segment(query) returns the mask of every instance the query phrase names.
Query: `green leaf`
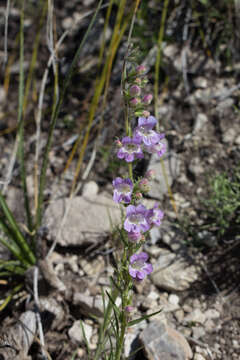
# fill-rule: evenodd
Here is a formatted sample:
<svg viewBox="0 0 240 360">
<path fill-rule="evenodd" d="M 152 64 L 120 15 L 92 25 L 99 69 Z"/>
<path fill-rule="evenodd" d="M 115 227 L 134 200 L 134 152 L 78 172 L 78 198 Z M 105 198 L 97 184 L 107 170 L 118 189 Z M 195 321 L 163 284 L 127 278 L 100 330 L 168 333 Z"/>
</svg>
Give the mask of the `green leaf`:
<svg viewBox="0 0 240 360">
<path fill-rule="evenodd" d="M 128 327 L 130 327 L 139 323 L 142 321 L 147 319 L 161 312 L 162 310 L 162 309 L 158 311 L 148 315 L 146 315 L 140 318 L 133 320 L 128 323 Z"/>
<path fill-rule="evenodd" d="M 112 303 L 113 308 L 116 313 L 119 318 L 121 314 L 121 313 L 117 306 L 116 306 L 115 302 L 108 291 L 106 291 L 107 294 L 111 303 Z"/>
<path fill-rule="evenodd" d="M 8 207 L 6 202 L 0 191 L 0 205 L 9 224 L 9 226 L 10 230 L 14 233 L 14 237 L 13 240 L 18 246 L 22 251 L 22 256 L 24 256 L 26 260 L 28 259 L 29 263 L 33 265 L 35 264 L 36 260 L 35 256 L 31 250 L 26 240 L 22 234 L 15 220 L 13 215 Z"/>
<path fill-rule="evenodd" d="M 82 321 L 83 320 L 80 320 L 80 324 L 84 340 L 87 350 L 88 355 L 90 358 L 90 350 L 87 338 L 86 339 L 86 335 Z"/>
</svg>

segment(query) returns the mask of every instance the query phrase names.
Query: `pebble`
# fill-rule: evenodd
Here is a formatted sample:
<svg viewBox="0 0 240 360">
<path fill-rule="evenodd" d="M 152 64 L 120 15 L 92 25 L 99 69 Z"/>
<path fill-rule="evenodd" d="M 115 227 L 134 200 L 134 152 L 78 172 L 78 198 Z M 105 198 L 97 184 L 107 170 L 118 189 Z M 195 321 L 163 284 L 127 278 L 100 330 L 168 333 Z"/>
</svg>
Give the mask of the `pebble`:
<svg viewBox="0 0 240 360">
<path fill-rule="evenodd" d="M 73 342 L 82 343 L 84 342 L 84 337 L 81 325 L 81 321 L 79 320 L 78 320 L 74 322 L 73 326 L 69 329 L 68 334 L 71 339 Z M 93 330 L 92 326 L 89 325 L 83 322 L 82 323 L 82 324 L 86 338 L 89 344 L 92 334 Z"/>
<path fill-rule="evenodd" d="M 215 309 L 208 309 L 205 313 L 206 318 L 209 319 L 218 319 L 220 317 L 220 313 Z"/>
<path fill-rule="evenodd" d="M 178 296 L 174 294 L 170 294 L 168 298 L 168 302 L 173 305 L 178 305 L 179 303 L 179 298 Z"/>
<path fill-rule="evenodd" d="M 201 354 L 197 353 L 194 355 L 194 356 L 193 360 L 205 360 L 205 359 Z"/>
<path fill-rule="evenodd" d="M 184 320 L 187 322 L 194 322 L 202 324 L 204 323 L 206 319 L 205 315 L 201 310 L 197 308 L 197 309 L 194 310 L 186 316 Z"/>
</svg>

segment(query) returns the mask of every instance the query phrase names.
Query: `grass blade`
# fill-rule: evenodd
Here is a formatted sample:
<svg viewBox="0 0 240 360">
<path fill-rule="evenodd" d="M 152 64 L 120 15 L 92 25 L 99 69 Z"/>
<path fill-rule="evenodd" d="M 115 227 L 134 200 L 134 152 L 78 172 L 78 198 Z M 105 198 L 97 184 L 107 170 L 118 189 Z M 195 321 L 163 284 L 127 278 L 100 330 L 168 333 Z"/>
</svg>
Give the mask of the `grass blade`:
<svg viewBox="0 0 240 360">
<path fill-rule="evenodd" d="M 139 323 L 140 322 L 149 318 L 161 312 L 163 310 L 160 310 L 158 311 L 148 315 L 143 316 L 140 318 L 133 320 L 129 322 L 128 323 L 128 327 L 130 327 L 134 325 Z"/>
<path fill-rule="evenodd" d="M 6 203 L 4 198 L 0 191 L 0 205 L 9 224 L 10 229 L 14 234 L 13 242 L 14 241 L 15 241 L 20 249 L 21 249 L 24 255 L 24 256 L 32 265 L 35 264 L 36 260 L 35 256 L 29 246 L 27 242 L 21 232 L 11 212 Z"/>
<path fill-rule="evenodd" d="M 48 164 L 49 158 L 49 154 L 52 143 L 54 130 L 56 125 L 56 123 L 61 107 L 63 103 L 65 94 L 68 87 L 70 83 L 71 77 L 72 79 L 74 69 L 80 57 L 83 46 L 87 39 L 89 33 L 93 26 L 103 1 L 104 0 L 100 0 L 98 4 L 97 8 L 91 20 L 87 30 L 78 48 L 64 82 L 62 91 L 51 118 L 49 133 L 46 148 L 44 154 L 42 168 L 41 168 L 39 189 L 38 198 L 38 202 L 36 218 L 35 230 L 37 231 L 41 223 L 42 218 L 43 196 L 43 191 L 45 186 L 46 176 L 46 172 Z"/>
</svg>

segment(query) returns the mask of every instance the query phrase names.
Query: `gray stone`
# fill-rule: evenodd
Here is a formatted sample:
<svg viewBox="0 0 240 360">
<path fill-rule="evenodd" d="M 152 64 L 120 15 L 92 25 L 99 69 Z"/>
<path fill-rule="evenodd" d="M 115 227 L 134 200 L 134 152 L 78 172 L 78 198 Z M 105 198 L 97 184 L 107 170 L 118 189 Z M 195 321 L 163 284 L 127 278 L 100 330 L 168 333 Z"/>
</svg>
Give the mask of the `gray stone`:
<svg viewBox="0 0 240 360">
<path fill-rule="evenodd" d="M 73 299 L 73 304 L 79 306 L 79 312 L 84 315 L 88 317 L 91 315 L 97 316 L 98 317 L 102 317 L 104 309 L 103 304 L 102 297 L 100 296 L 95 296 L 95 297 L 87 295 L 80 293 L 75 293 Z"/>
<path fill-rule="evenodd" d="M 96 182 L 92 181 L 90 181 L 85 184 L 84 184 L 82 192 L 82 196 L 87 197 L 89 197 L 96 196 L 99 190 L 99 188 Z"/>
<path fill-rule="evenodd" d="M 186 316 L 184 320 L 187 322 L 190 322 L 203 324 L 205 322 L 206 318 L 205 314 L 204 313 L 203 314 L 201 310 L 197 308 L 197 309 L 194 310 Z"/>
<path fill-rule="evenodd" d="M 206 319 L 218 319 L 220 316 L 219 310 L 218 312 L 216 309 L 211 309 L 213 308 L 209 309 L 205 312 L 205 315 Z"/>
<path fill-rule="evenodd" d="M 204 328 L 200 326 L 200 327 L 195 326 L 193 327 L 192 328 L 193 334 L 193 338 L 197 340 L 203 337 L 205 334 L 206 333 Z"/>
<path fill-rule="evenodd" d="M 170 294 L 168 298 L 168 302 L 173 305 L 177 305 L 179 304 L 179 300 L 180 300 L 178 296 L 175 294 Z"/>
<path fill-rule="evenodd" d="M 172 152 L 168 152 L 162 161 L 157 155 L 153 155 L 148 166 L 148 170 L 154 170 L 156 174 L 155 179 L 151 182 L 151 186 L 150 190 L 148 194 L 152 197 L 161 200 L 166 192 L 167 193 L 168 189 L 164 175 L 163 168 L 164 167 L 166 173 L 168 184 L 171 187 L 175 178 L 179 175 L 180 169 L 180 163 L 179 158 L 176 153 Z"/>
<path fill-rule="evenodd" d="M 206 88 L 208 87 L 208 83 L 206 78 L 204 77 L 199 77 L 201 76 L 197 77 L 198 78 L 194 79 L 194 85 L 199 88 Z"/>
<path fill-rule="evenodd" d="M 183 256 L 174 254 L 167 250 L 163 250 L 154 266 L 154 272 L 151 274 L 151 278 L 154 284 L 159 287 L 171 291 L 182 291 L 188 289 L 191 285 L 191 283 L 197 280 L 198 274 L 197 268 L 194 266 L 189 264 L 188 262 Z"/>
<path fill-rule="evenodd" d="M 236 130 L 234 128 L 230 128 L 225 132 L 223 134 L 222 139 L 224 143 L 233 143 L 236 137 Z"/>
<path fill-rule="evenodd" d="M 176 318 L 179 323 L 183 323 L 182 322 L 184 318 L 184 311 L 181 309 L 180 309 L 176 311 L 175 310 L 174 314 Z"/>
<path fill-rule="evenodd" d="M 78 320 L 74 322 L 73 326 L 69 329 L 68 334 L 70 338 L 73 342 L 81 344 L 82 343 L 84 343 L 84 337 L 82 327 L 83 325 L 84 332 L 88 343 L 89 343 L 93 332 L 92 326 L 89 325 L 83 322 L 81 327 L 81 320 Z"/>
<path fill-rule="evenodd" d="M 203 113 L 198 113 L 194 124 L 193 133 L 196 134 L 200 132 L 204 127 L 208 121 L 208 120 L 207 116 Z"/>
<path fill-rule="evenodd" d="M 188 168 L 191 173 L 197 177 L 198 175 L 199 177 L 199 175 L 204 173 L 204 169 L 201 163 L 201 159 L 199 157 L 195 157 L 191 159 L 189 164 Z"/>
<path fill-rule="evenodd" d="M 201 354 L 197 353 L 194 355 L 194 356 L 193 360 L 205 360 L 205 359 Z"/>
<path fill-rule="evenodd" d="M 190 347 L 188 343 L 184 337 L 179 332 L 160 322 L 152 322 L 140 335 L 139 339 L 143 346 L 148 360 L 186 360 L 191 359 L 193 355 Z"/>
<path fill-rule="evenodd" d="M 59 302 L 53 297 L 41 297 L 40 300 L 40 307 L 42 312 L 45 311 L 49 312 L 50 313 L 54 316 L 54 318 L 51 325 L 51 329 L 55 329 L 58 328 L 59 324 L 60 326 L 64 320 L 65 316 L 65 314 L 62 304 L 61 306 L 61 302 Z"/>
<path fill-rule="evenodd" d="M 85 245 L 95 243 L 103 236 L 107 233 L 111 231 L 111 225 L 119 223 L 121 218 L 119 206 L 114 203 L 111 196 L 103 193 L 99 195 L 90 197 L 76 197 L 71 200 L 66 198 L 53 201 L 46 210 L 43 223 L 48 227 L 49 233 L 49 239 L 54 240 L 58 234 L 66 208 L 69 206 L 69 201 L 71 201 L 70 208 L 58 240 L 59 244 L 63 246 L 76 245 Z"/>
<path fill-rule="evenodd" d="M 236 145 L 240 145 L 240 135 L 238 135 L 235 140 L 234 142 Z"/>
</svg>

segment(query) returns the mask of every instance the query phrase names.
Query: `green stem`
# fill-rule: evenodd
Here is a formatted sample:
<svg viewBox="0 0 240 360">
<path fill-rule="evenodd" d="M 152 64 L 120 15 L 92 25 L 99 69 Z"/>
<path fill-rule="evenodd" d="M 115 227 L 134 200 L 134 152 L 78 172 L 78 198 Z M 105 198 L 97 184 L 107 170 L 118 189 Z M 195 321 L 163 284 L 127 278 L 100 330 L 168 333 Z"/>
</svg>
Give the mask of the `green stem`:
<svg viewBox="0 0 240 360">
<path fill-rule="evenodd" d="M 155 73 L 154 92 L 154 100 L 155 98 L 154 105 L 154 109 L 155 117 L 158 118 L 158 98 L 159 80 L 160 66 L 161 62 L 162 44 L 164 32 L 164 28 L 166 19 L 167 12 L 169 0 L 164 0 L 164 6 L 162 14 L 161 21 L 158 38 L 158 44 L 157 42 L 158 48 L 155 66 Z M 157 125 L 157 131 L 159 126 L 160 125 Z"/>
<path fill-rule="evenodd" d="M 111 319 L 112 310 L 113 306 L 111 301 L 109 299 L 106 311 L 104 315 L 104 320 L 102 326 L 101 324 L 99 335 L 97 348 L 95 353 L 94 360 L 98 360 L 100 357 L 103 350 L 103 346 L 106 333 L 109 323 Z M 111 295 L 111 298 L 115 301 L 118 295 L 118 290 L 116 289 L 114 289 Z"/>
<path fill-rule="evenodd" d="M 23 112 L 24 106 L 23 108 L 24 100 L 24 70 L 23 66 L 24 62 L 24 0 L 22 0 L 22 4 L 20 20 L 20 58 L 19 65 L 20 63 L 19 76 L 19 83 L 18 106 L 18 122 L 19 130 L 18 135 L 19 139 L 18 152 L 20 163 L 20 170 L 23 189 L 24 197 L 24 204 L 26 212 L 28 225 L 30 232 L 32 231 L 32 219 L 29 202 L 26 178 L 25 158 L 24 155 L 24 123 Z"/>
</svg>

